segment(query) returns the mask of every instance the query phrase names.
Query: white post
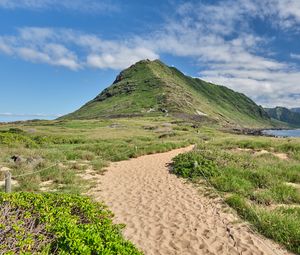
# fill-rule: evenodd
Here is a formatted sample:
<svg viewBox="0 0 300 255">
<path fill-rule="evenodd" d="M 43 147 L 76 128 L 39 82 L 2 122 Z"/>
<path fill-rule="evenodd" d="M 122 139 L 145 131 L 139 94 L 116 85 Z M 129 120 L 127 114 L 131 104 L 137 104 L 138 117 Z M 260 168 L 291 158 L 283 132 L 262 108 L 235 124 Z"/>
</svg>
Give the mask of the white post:
<svg viewBox="0 0 300 255">
<path fill-rule="evenodd" d="M 6 193 L 10 193 L 11 191 L 11 179 L 12 175 L 11 175 L 10 171 L 7 171 L 5 174 L 5 191 Z"/>
</svg>

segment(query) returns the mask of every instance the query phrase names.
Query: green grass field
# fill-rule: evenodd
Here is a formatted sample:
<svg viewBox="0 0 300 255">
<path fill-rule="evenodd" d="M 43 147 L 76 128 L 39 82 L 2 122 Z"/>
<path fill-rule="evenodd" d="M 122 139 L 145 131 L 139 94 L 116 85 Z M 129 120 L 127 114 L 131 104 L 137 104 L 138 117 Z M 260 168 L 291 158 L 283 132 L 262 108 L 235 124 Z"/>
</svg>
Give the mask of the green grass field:
<svg viewBox="0 0 300 255">
<path fill-rule="evenodd" d="M 235 209 L 242 218 L 250 222 L 255 229 L 267 237 L 273 239 L 295 253 L 300 254 L 300 148 L 298 139 L 239 136 L 227 134 L 216 133 L 204 143 L 198 143 L 197 149 L 193 152 L 177 156 L 174 160 L 174 173 L 185 178 L 198 182 L 202 179 L 207 180 L 207 185 L 212 185 L 217 192 L 224 198 L 229 205 Z"/>
<path fill-rule="evenodd" d="M 93 185 L 93 181 L 87 181 L 80 177 L 89 169 L 100 173 L 109 162 L 124 160 L 146 154 L 166 151 L 194 143 L 199 135 L 191 123 L 181 123 L 171 118 L 150 118 L 78 121 L 37 121 L 14 124 L 5 124 L 0 126 L 0 169 L 11 169 L 14 193 L 10 194 L 0 193 L 0 210 L 2 214 L 0 218 L 0 249 L 6 254 L 127 254 L 140 254 L 134 246 L 123 239 L 120 233 L 121 227 L 113 225 L 111 219 L 112 215 L 102 204 L 96 204 L 80 195 Z M 19 161 L 12 160 L 11 156 L 18 156 Z M 3 184 L 4 172 L 0 176 Z"/>
<path fill-rule="evenodd" d="M 79 179 L 78 174 L 83 173 L 88 168 L 100 172 L 108 162 L 124 160 L 146 154 L 165 151 L 184 146 L 195 142 L 198 135 L 192 125 L 179 123 L 170 118 L 152 118 L 77 121 L 51 121 L 25 122 L 21 124 L 9 124 L 0 126 L 0 166 L 10 168 L 13 176 L 23 175 L 32 172 L 38 172 L 35 174 L 12 178 L 19 183 L 13 187 L 13 191 L 39 191 L 43 182 L 52 181 L 49 190 L 80 194 L 91 184 Z M 10 158 L 15 155 L 19 156 L 23 159 L 19 162 L 15 162 Z M 0 180 L 4 180 L 2 174 Z M 40 170 L 50 167 L 44 171 Z"/>
<path fill-rule="evenodd" d="M 191 144 L 197 144 L 197 148 L 194 152 L 178 156 L 174 161 L 174 170 L 177 175 L 197 181 L 205 176 L 219 193 L 223 195 L 229 205 L 237 211 L 242 218 L 250 222 L 256 230 L 284 245 L 290 250 L 300 254 L 300 150 L 299 139 L 284 139 L 236 135 L 221 132 L 215 127 L 200 126 L 194 123 L 167 117 L 140 117 L 125 119 L 37 121 L 0 125 L 0 167 L 10 168 L 13 176 L 13 191 L 32 192 L 35 193 L 15 193 L 8 195 L 2 193 L 0 197 L 2 208 L 19 208 L 20 214 L 11 217 L 11 224 L 17 228 L 12 222 L 17 217 L 24 228 L 13 230 L 23 241 L 15 246 L 23 249 L 24 254 L 31 254 L 33 248 L 46 254 L 56 245 L 61 249 L 61 254 L 66 254 L 65 249 L 74 249 L 73 254 L 98 254 L 92 252 L 105 247 L 105 242 L 115 242 L 120 249 L 130 249 L 129 254 L 140 254 L 129 244 L 124 241 L 110 221 L 109 213 L 101 209 L 103 205 L 95 205 L 78 195 L 84 193 L 93 183 L 82 179 L 80 174 L 84 174 L 88 168 L 100 173 L 109 162 L 124 160 L 146 154 L 166 151 Z M 100 208 L 100 213 L 108 222 L 105 229 L 98 228 L 97 221 L 91 231 L 92 242 L 96 241 L 94 233 L 109 233 L 103 243 L 103 247 L 94 246 L 92 251 L 85 248 L 86 241 L 72 247 L 67 237 L 60 244 L 59 233 L 65 234 L 70 229 L 61 222 L 57 225 L 48 223 L 46 214 L 39 210 L 49 203 L 63 203 L 61 199 L 70 203 L 70 213 L 63 216 L 66 220 L 81 221 L 72 210 L 72 204 L 89 208 Z M 43 230 L 40 239 L 52 237 L 50 246 L 43 245 L 39 246 L 35 233 L 24 234 L 27 224 L 24 212 L 31 201 L 36 201 L 39 209 L 30 211 L 30 217 L 44 217 Z M 74 239 L 79 240 L 82 232 L 87 226 L 83 225 L 76 230 L 79 235 Z M 61 214 L 61 212 L 50 206 L 49 213 Z M 10 158 L 15 155 L 20 156 L 20 162 L 15 162 Z M 33 174 L 15 177 L 33 172 Z M 45 182 L 48 186 L 45 191 Z M 2 173 L 0 181 L 4 178 Z M 81 216 L 85 217 L 86 211 Z M 62 230 L 59 224 L 63 224 Z"/>
</svg>

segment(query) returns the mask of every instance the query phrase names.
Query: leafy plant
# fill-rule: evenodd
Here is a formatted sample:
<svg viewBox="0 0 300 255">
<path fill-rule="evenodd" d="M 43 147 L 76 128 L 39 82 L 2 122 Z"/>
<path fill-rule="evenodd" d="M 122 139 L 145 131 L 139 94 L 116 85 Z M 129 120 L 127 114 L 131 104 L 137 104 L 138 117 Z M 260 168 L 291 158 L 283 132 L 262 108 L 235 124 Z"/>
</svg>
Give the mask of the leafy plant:
<svg viewBox="0 0 300 255">
<path fill-rule="evenodd" d="M 23 254 L 93 254 L 125 254 L 136 255 L 141 254 L 131 243 L 123 239 L 121 232 L 121 226 L 112 224 L 112 214 L 106 207 L 101 204 L 92 202 L 89 198 L 74 195 L 56 194 L 13 193 L 11 194 L 0 193 L 0 245 L 2 254 L 11 254 L 11 252 Z"/>
<path fill-rule="evenodd" d="M 173 159 L 173 172 L 177 175 L 181 176 L 185 178 L 190 178 L 192 179 L 198 177 L 211 177 L 217 175 L 218 173 L 216 166 L 216 165 L 212 159 L 209 159 L 196 152 L 191 152 L 189 153 L 181 154 L 177 156 Z"/>
</svg>

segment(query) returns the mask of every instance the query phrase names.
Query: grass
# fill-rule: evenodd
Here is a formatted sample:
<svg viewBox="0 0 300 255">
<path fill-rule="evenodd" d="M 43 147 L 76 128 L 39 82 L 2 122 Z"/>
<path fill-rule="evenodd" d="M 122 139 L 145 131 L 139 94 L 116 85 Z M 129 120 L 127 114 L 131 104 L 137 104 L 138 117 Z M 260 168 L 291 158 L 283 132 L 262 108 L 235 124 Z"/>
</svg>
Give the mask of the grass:
<svg viewBox="0 0 300 255">
<path fill-rule="evenodd" d="M 13 186 L 14 194 L 0 194 L 0 250 L 6 254 L 141 254 L 133 245 L 123 239 L 120 233 L 121 227 L 112 224 L 112 215 L 102 204 L 95 204 L 86 198 L 78 196 L 94 185 L 93 180 L 83 180 L 80 176 L 88 169 L 101 173 L 108 162 L 124 160 L 142 155 L 166 151 L 185 146 L 195 142 L 199 135 L 190 123 L 182 123 L 170 118 L 151 117 L 147 118 L 106 120 L 70 121 L 39 121 L 0 125 L 0 167 L 10 167 L 13 176 L 13 180 L 19 183 Z M 16 163 L 10 158 L 16 154 L 20 160 Z M 5 176 L 0 175 L 0 181 Z M 9 237 L 5 232 L 10 231 Z M 46 189 L 48 193 L 42 192 Z"/>
<path fill-rule="evenodd" d="M 263 109 L 246 96 L 225 87 L 206 82 L 201 80 L 186 76 L 175 68 L 167 66 L 158 60 L 153 61 L 141 61 L 121 72 L 119 78 L 109 87 L 100 93 L 97 97 L 86 104 L 76 111 L 72 113 L 62 117 L 62 119 L 90 119 L 102 117 L 131 116 L 160 116 L 165 115 L 166 110 L 172 114 L 179 114 L 183 117 L 201 119 L 201 121 L 217 122 L 231 126 L 236 125 L 258 127 L 270 126 L 274 124 Z M 198 112 L 206 113 L 206 117 L 198 115 Z"/>
<path fill-rule="evenodd" d="M 299 194 L 300 176 L 300 148 L 298 139 L 282 139 L 266 137 L 254 137 L 224 133 L 211 127 L 203 126 L 198 123 L 166 117 L 141 117 L 128 119 L 76 120 L 39 121 L 0 125 L 0 167 L 10 167 L 13 176 L 36 172 L 36 174 L 13 178 L 19 185 L 13 187 L 14 191 L 35 192 L 16 198 L 19 202 L 12 203 L 10 208 L 22 203 L 28 198 L 39 201 L 44 205 L 54 199 L 63 198 L 67 194 L 81 194 L 95 183 L 82 180 L 79 174 L 83 174 L 88 169 L 92 169 L 100 173 L 109 162 L 129 159 L 142 155 L 166 151 L 191 144 L 197 143 L 197 148 L 194 152 L 181 155 L 174 159 L 174 172 L 178 175 L 195 181 L 205 175 L 217 190 L 224 193 L 228 199 L 228 203 L 245 219 L 251 222 L 258 231 L 284 245 L 289 249 L 299 254 L 299 209 L 300 199 Z M 41 189 L 46 181 L 49 185 L 48 190 L 51 194 L 44 194 Z M 288 156 L 288 160 L 279 159 L 275 153 L 284 153 Z M 10 158 L 14 155 L 20 156 L 22 162 L 13 162 Z M 7 199 L 14 201 L 16 195 L 24 193 L 14 193 Z M 256 154 L 262 149 L 271 152 L 267 154 Z M 37 218 L 41 215 L 34 210 L 31 215 Z M 84 238 L 79 234 L 71 239 L 78 240 Z M 23 208 L 18 217 L 25 217 Z M 74 215 L 69 215 L 67 219 L 71 221 Z"/>
<path fill-rule="evenodd" d="M 180 155 L 175 158 L 173 162 L 174 173 L 185 178 L 189 178 L 193 181 L 197 182 L 199 178 L 207 178 L 212 185 L 227 198 L 227 203 L 236 210 L 242 218 L 251 222 L 258 231 L 268 237 L 282 244 L 295 253 L 300 254 L 300 180 L 299 139 L 279 139 L 264 137 L 252 137 L 223 134 L 215 132 L 213 136 L 208 136 L 206 143 L 200 142 L 195 151 Z M 289 160 L 280 159 L 275 153 L 287 153 Z M 256 154 L 263 149 L 271 153 L 261 154 Z M 249 149 L 247 150 L 236 150 L 239 148 Z"/>
<path fill-rule="evenodd" d="M 50 121 L 26 122 L 19 124 L 8 124 L 0 126 L 0 166 L 10 167 L 13 177 L 31 172 L 36 172 L 36 174 L 14 178 L 20 186 L 14 186 L 14 191 L 30 191 L 39 192 L 42 182 L 53 180 L 48 190 L 55 190 L 80 194 L 89 187 L 89 183 L 79 179 L 78 174 L 84 172 L 80 165 L 100 172 L 111 161 L 118 161 L 153 153 L 166 151 L 191 144 L 198 136 L 195 129 L 191 128 L 189 124 L 175 123 L 175 119 L 169 118 L 152 117 L 148 118 L 106 120 L 70 121 Z M 10 158 L 15 155 L 20 156 L 22 162 L 15 162 Z M 45 171 L 41 170 L 57 163 L 58 164 Z"/>
</svg>

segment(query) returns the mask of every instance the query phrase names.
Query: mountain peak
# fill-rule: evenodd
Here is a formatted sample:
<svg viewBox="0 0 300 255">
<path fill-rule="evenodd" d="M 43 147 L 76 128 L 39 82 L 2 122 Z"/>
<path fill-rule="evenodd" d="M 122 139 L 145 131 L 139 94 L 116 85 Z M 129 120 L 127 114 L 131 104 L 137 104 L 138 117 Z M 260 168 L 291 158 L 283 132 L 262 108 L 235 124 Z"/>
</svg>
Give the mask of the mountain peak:
<svg viewBox="0 0 300 255">
<path fill-rule="evenodd" d="M 146 59 L 136 63 L 121 72 L 116 78 L 112 85 L 102 91 L 99 95 L 75 112 L 65 116 L 62 118 L 81 119 L 107 117 L 142 116 L 149 116 L 167 114 L 200 120 L 207 119 L 227 124 L 250 125 L 254 123 L 263 125 L 270 121 L 267 113 L 250 99 L 244 95 L 222 86 L 215 85 L 201 80 L 186 76 L 174 67 L 169 67 L 159 60 L 150 60 Z"/>
</svg>

